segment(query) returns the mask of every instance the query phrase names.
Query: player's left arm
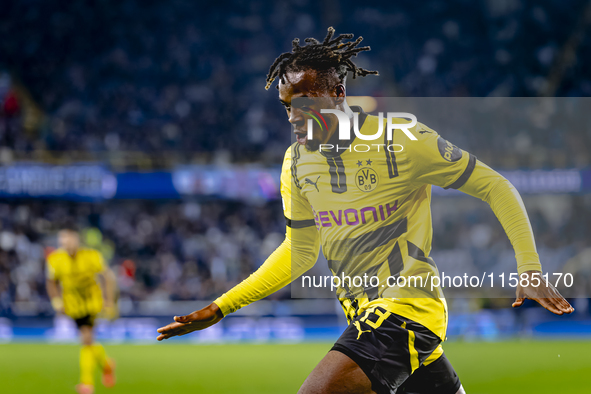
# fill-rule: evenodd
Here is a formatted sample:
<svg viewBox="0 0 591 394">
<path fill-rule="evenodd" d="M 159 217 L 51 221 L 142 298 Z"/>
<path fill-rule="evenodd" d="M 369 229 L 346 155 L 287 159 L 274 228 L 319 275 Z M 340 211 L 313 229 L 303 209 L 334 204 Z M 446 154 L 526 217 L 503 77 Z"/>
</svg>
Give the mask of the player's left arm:
<svg viewBox="0 0 591 394">
<path fill-rule="evenodd" d="M 417 140 L 405 143 L 405 149 L 410 160 L 410 178 L 417 184 L 427 184 L 456 189 L 488 203 L 503 227 L 514 248 L 519 275 L 526 274 L 529 280 L 529 286 L 522 287 L 520 282 L 517 288 L 517 296 L 513 306 L 519 307 L 526 298 L 533 299 L 555 314 L 571 313 L 575 310 L 554 287 L 544 279 L 531 225 L 523 202 L 518 192 L 510 182 L 498 173 L 480 161 L 473 155 L 459 148 L 442 138 L 433 130 L 420 123 L 412 130 Z"/>
<path fill-rule="evenodd" d="M 542 269 L 536 249 L 532 228 L 522 199 L 515 187 L 504 177 L 477 159 L 472 173 L 458 190 L 487 202 L 490 206 L 503 227 L 514 248 L 519 276 L 527 275 L 528 281 L 519 281 L 516 291 L 516 299 L 512 306 L 517 307 L 521 306 L 526 298 L 536 301 L 549 311 L 559 315 L 572 313 L 574 309 L 551 283 L 547 282 L 542 275 Z M 521 282 L 527 282 L 528 286 L 522 286 Z"/>
</svg>

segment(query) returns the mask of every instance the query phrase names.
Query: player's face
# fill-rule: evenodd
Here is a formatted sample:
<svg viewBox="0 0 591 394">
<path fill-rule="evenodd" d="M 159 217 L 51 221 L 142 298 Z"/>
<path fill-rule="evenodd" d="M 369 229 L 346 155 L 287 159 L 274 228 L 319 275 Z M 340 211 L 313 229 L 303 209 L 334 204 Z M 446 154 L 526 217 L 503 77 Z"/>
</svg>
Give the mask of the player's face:
<svg viewBox="0 0 591 394">
<path fill-rule="evenodd" d="M 75 254 L 80 244 L 79 233 L 69 230 L 63 230 L 58 233 L 58 240 L 59 246 L 65 250 L 70 254 Z"/>
<path fill-rule="evenodd" d="M 278 86 L 280 103 L 286 108 L 289 121 L 292 125 L 293 132 L 296 134 L 297 142 L 306 146 L 307 149 L 314 151 L 318 149 L 320 144 L 326 143 L 337 128 L 337 124 L 336 117 L 324 115 L 323 117 L 326 122 L 325 127 L 320 127 L 316 121 L 312 122 L 313 126 L 313 137 L 310 141 L 307 136 L 307 123 L 308 119 L 312 119 L 308 113 L 318 112 L 322 109 L 334 109 L 343 100 L 335 100 L 336 94 L 336 89 L 327 90 L 326 83 L 322 83 L 318 78 L 320 78 L 315 70 L 307 70 L 296 72 L 287 72 L 285 75 L 285 82 L 280 80 Z M 293 99 L 297 99 L 297 107 L 292 105 Z"/>
</svg>

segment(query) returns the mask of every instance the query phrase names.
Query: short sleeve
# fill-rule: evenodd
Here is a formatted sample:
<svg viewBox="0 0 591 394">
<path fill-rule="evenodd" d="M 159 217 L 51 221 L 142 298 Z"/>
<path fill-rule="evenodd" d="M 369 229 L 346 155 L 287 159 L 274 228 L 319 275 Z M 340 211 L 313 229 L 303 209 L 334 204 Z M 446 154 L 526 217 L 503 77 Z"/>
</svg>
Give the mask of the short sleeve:
<svg viewBox="0 0 591 394">
<path fill-rule="evenodd" d="M 417 137 L 417 141 L 410 141 L 404 145 L 406 150 L 407 148 L 410 161 L 411 178 L 415 183 L 436 185 L 446 189 L 450 188 L 458 189 L 468 180 L 474 169 L 476 164 L 476 157 L 469 153 L 459 148 L 443 138 L 435 131 L 419 123 L 413 133 Z"/>
<path fill-rule="evenodd" d="M 292 145 L 285 153 L 281 174 L 281 194 L 284 213 L 288 226 L 292 228 L 301 228 L 315 225 L 313 211 L 308 201 L 301 195 L 299 186 L 297 182 L 297 162 L 299 157 L 298 146 Z"/>
</svg>

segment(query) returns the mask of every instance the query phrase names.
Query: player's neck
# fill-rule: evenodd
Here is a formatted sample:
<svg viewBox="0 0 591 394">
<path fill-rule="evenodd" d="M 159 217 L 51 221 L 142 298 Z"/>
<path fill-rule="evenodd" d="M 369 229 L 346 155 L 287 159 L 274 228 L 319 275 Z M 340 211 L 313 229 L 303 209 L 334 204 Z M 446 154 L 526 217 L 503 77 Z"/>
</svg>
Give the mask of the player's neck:
<svg viewBox="0 0 591 394">
<path fill-rule="evenodd" d="M 76 250 L 71 251 L 73 250 L 66 250 L 67 254 L 71 257 L 74 258 L 76 255 L 78 251 L 78 249 L 74 249 Z"/>
<path fill-rule="evenodd" d="M 352 124 L 353 124 L 354 113 L 345 100 L 343 103 L 335 109 L 337 109 L 345 113 L 349 119 L 351 125 Z M 335 126 L 329 133 L 327 138 L 325 142 L 323 143 L 328 143 L 332 138 L 334 134 L 338 132 L 338 126 Z"/>
</svg>

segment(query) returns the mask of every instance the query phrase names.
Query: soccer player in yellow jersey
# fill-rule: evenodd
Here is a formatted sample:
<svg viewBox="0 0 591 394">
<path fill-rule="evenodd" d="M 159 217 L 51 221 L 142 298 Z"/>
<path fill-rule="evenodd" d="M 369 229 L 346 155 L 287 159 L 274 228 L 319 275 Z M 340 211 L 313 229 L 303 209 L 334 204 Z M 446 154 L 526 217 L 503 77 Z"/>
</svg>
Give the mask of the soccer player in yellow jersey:
<svg viewBox="0 0 591 394">
<path fill-rule="evenodd" d="M 82 344 L 80 352 L 80 383 L 76 387 L 77 392 L 81 394 L 94 394 L 94 374 L 98 366 L 102 371 L 102 382 L 107 387 L 112 387 L 115 383 L 114 369 L 115 365 L 112 359 L 108 358 L 102 345 L 94 341 L 93 334 L 93 328 L 94 320 L 101 311 L 109 319 L 115 318 L 116 312 L 115 302 L 116 282 L 115 275 L 105 263 L 101 254 L 97 250 L 81 247 L 79 234 L 74 226 L 66 226 L 58 232 L 58 242 L 60 247 L 51 253 L 47 258 L 47 289 L 53 307 L 56 313 L 63 313 L 74 319 L 79 330 Z M 105 291 L 101 290 L 102 285 Z"/>
<path fill-rule="evenodd" d="M 342 282 L 336 292 L 349 322 L 348 327 L 302 385 L 299 393 L 379 393 L 452 394 L 465 392 L 456 373 L 443 352 L 441 342 L 446 338 L 447 306 L 440 287 L 390 286 L 388 278 L 438 276 L 436 264 L 430 256 L 432 231 L 430 204 L 432 185 L 456 189 L 487 202 L 505 230 L 515 250 L 518 272 L 531 279 L 528 286 L 518 286 L 514 307 L 520 306 L 526 298 L 533 299 L 555 314 L 571 313 L 573 309 L 551 284 L 544 281 L 531 227 L 522 201 L 516 190 L 506 179 L 471 155 L 445 140 L 429 127 L 419 123 L 409 129 L 413 141 L 401 130 L 394 130 L 390 140 L 385 130 L 379 141 L 366 141 L 352 133 L 348 140 L 339 140 L 337 116 L 328 114 L 320 121 L 321 109 L 340 110 L 357 127 L 362 136 L 374 136 L 380 127 L 380 118 L 366 114 L 360 107 L 348 107 L 344 82 L 349 71 L 355 77 L 378 73 L 358 68 L 350 59 L 370 47 L 357 47 L 361 40 L 345 42 L 352 34 L 334 36 L 334 29 L 330 28 L 323 42 L 308 38 L 304 46 L 294 39 L 292 52 L 282 54 L 272 65 L 267 80 L 267 88 L 278 78 L 279 101 L 284 105 L 298 141 L 286 151 L 281 177 L 281 191 L 287 224 L 285 240 L 256 272 L 205 308 L 182 317 L 175 317 L 175 322 L 159 329 L 159 340 L 207 328 L 231 313 L 282 288 L 315 264 L 321 246 L 334 276 L 376 277 L 379 282 L 365 287 Z M 307 136 L 308 119 L 318 120 L 310 140 Z"/>
</svg>

